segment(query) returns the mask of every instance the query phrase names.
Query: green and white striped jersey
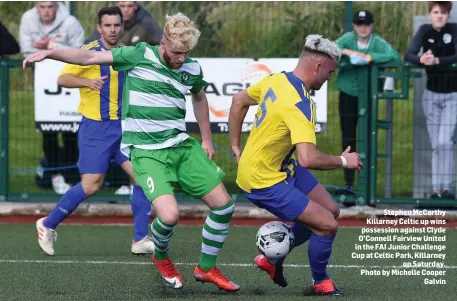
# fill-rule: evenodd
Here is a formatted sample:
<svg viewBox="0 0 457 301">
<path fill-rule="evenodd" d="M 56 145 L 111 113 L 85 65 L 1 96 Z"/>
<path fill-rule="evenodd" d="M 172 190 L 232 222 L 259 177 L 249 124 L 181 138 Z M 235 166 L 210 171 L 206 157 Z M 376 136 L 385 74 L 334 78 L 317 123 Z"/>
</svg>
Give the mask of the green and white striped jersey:
<svg viewBox="0 0 457 301">
<path fill-rule="evenodd" d="M 207 84 L 203 79 L 203 72 L 198 62 L 187 57 L 181 69 L 172 69 L 160 58 L 158 46 L 152 46 L 143 42 L 135 46 L 116 48 L 112 49 L 112 53 L 114 62 L 113 67 L 116 71 L 126 71 L 122 99 L 122 111 L 123 133 L 121 145 L 121 149 L 128 155 L 131 146 L 143 149 L 160 149 L 173 146 L 189 137 L 186 133 L 185 117 L 186 113 L 186 104 L 185 95 L 189 90 L 193 93 L 198 93 Z"/>
</svg>

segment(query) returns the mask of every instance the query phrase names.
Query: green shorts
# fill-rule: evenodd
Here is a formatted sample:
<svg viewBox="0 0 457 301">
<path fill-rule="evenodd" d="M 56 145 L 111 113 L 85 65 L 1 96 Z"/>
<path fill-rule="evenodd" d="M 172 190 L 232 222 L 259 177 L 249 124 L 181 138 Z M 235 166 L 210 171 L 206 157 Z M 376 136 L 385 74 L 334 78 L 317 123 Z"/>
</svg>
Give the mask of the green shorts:
<svg viewBox="0 0 457 301">
<path fill-rule="evenodd" d="M 196 139 L 190 137 L 176 146 L 168 148 L 155 150 L 149 150 L 133 148 L 131 154 L 131 160 L 136 180 L 141 187 L 150 201 L 162 195 L 170 194 L 174 194 L 174 184 L 178 183 L 183 190 L 192 197 L 201 198 L 210 192 L 220 184 L 225 174 L 220 167 L 217 166 L 215 162 L 208 158 L 200 144 Z"/>
</svg>

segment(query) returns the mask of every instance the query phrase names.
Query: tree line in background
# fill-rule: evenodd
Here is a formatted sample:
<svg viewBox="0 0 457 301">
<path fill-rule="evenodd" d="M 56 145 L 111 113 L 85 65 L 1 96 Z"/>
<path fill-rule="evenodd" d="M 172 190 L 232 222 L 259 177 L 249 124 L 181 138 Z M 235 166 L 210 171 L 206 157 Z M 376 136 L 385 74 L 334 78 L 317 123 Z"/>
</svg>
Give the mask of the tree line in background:
<svg viewBox="0 0 457 301">
<path fill-rule="evenodd" d="M 172 14 L 180 11 L 186 14 L 195 21 L 202 34 L 199 44 L 192 54 L 196 57 L 296 57 L 299 51 L 305 36 L 312 33 L 318 33 L 334 40 L 344 33 L 344 2 L 186 2 L 168 1 L 166 2 L 138 2 L 147 9 L 160 25 L 163 26 L 166 14 Z M 371 11 L 375 18 L 375 32 L 384 38 L 401 53 L 404 53 L 413 34 L 413 16 L 427 14 L 427 2 L 353 2 L 353 10 L 366 9 Z M 0 19 L 17 39 L 21 15 L 36 3 L 28 0 L 27 2 L 0 2 Z M 99 9 L 105 6 L 112 6 L 116 2 L 76 2 L 72 4 L 74 14 L 82 24 L 87 36 L 92 32 L 96 23 L 96 16 Z"/>
</svg>

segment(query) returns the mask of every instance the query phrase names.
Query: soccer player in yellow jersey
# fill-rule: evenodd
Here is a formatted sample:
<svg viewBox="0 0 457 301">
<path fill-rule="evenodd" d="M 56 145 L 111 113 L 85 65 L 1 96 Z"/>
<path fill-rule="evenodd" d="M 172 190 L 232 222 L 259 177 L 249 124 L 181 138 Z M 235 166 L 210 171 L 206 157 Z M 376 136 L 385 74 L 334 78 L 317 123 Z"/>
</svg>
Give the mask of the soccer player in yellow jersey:
<svg viewBox="0 0 457 301">
<path fill-rule="evenodd" d="M 293 222 L 292 230 L 295 236 L 295 247 L 310 239 L 308 251 L 313 280 L 313 292 L 322 295 L 342 295 L 326 272 L 327 265 L 338 226 L 336 219 L 339 214 L 339 207 L 322 185 L 315 178 L 307 169 L 328 170 L 341 168 L 362 169 L 363 165 L 357 153 L 349 153 L 349 148 L 340 156 L 329 156 L 319 151 L 316 147 L 315 127 L 316 117 L 316 106 L 310 95 L 310 90 L 318 90 L 332 75 L 341 56 L 341 52 L 337 45 L 319 35 L 309 35 L 306 40 L 301 52 L 296 68 L 291 72 L 276 73 L 264 78 L 259 82 L 234 95 L 229 117 L 229 129 L 232 148 L 238 162 L 237 183 L 250 201 L 259 207 L 267 210 L 282 220 Z M 268 273 L 274 282 L 283 287 L 288 285 L 283 273 L 283 259 L 274 261 L 259 254 L 255 259 L 257 266 Z M 259 105 L 253 128 L 242 154 L 240 145 L 241 126 L 250 105 Z M 298 161 L 294 155 L 298 154 Z"/>
<path fill-rule="evenodd" d="M 83 201 L 100 190 L 111 159 L 121 166 L 134 182 L 132 165 L 126 156 L 120 152 L 120 143 L 122 134 L 121 123 L 121 116 L 122 94 L 124 82 L 124 72 L 117 72 L 108 65 L 95 65 L 81 66 L 68 64 L 64 68 L 58 80 L 61 86 L 80 89 L 81 101 L 78 111 L 83 115 L 78 132 L 79 156 L 78 167 L 82 177 L 81 181 L 66 192 L 48 217 L 37 220 L 38 241 L 41 248 L 47 255 L 54 255 L 54 243 L 56 236 L 56 227 L 68 217 L 77 207 Z M 154 243 L 148 235 L 148 229 L 151 207 L 149 202 L 140 186 L 134 185 L 131 205 L 134 217 L 134 236 L 131 249 L 132 253 L 137 254 L 153 253 L 154 249 Z M 101 35 L 100 39 L 83 46 L 82 50 L 107 51 L 117 46 L 123 26 L 122 11 L 117 7 L 101 8 L 98 17 L 98 23 L 97 28 Z"/>
</svg>

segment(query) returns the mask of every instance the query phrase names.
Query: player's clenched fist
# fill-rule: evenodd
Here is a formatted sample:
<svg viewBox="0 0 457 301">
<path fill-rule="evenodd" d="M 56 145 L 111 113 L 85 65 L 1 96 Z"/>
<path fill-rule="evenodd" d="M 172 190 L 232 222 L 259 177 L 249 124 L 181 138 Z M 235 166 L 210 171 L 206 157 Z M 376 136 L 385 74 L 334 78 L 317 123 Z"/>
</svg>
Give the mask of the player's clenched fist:
<svg viewBox="0 0 457 301">
<path fill-rule="evenodd" d="M 363 167 L 363 164 L 358 153 L 354 152 L 350 153 L 350 146 L 348 146 L 344 152 L 343 151 L 342 156 L 346 159 L 347 163 L 346 168 L 351 169 L 356 169 L 360 171 Z"/>
<path fill-rule="evenodd" d="M 109 77 L 107 76 L 102 76 L 102 77 L 95 79 L 87 79 L 86 83 L 86 87 L 96 91 L 100 91 L 102 88 L 104 84 L 104 80 L 105 80 Z"/>
</svg>

